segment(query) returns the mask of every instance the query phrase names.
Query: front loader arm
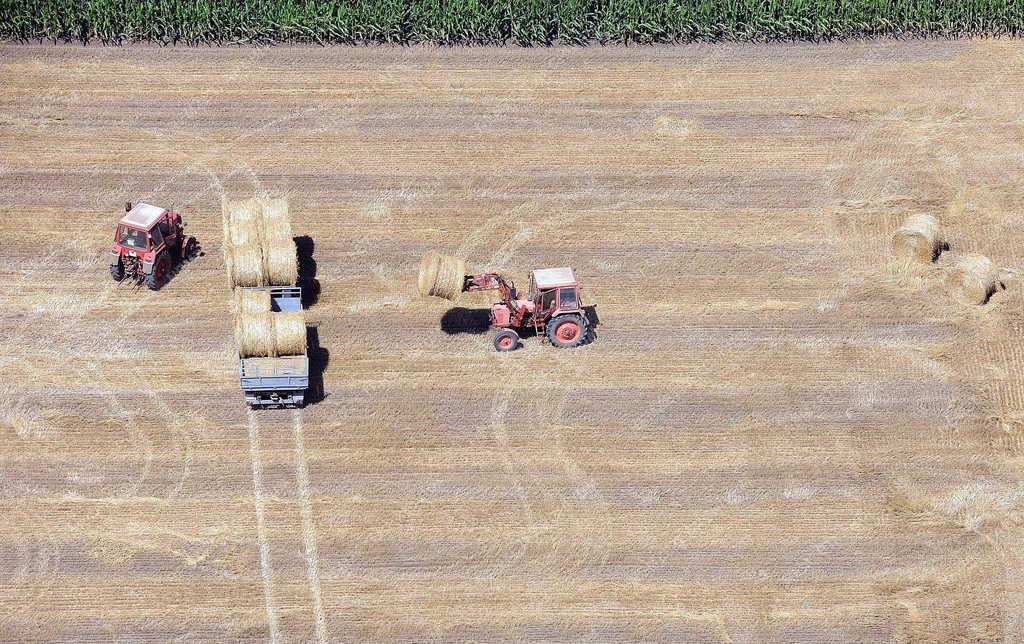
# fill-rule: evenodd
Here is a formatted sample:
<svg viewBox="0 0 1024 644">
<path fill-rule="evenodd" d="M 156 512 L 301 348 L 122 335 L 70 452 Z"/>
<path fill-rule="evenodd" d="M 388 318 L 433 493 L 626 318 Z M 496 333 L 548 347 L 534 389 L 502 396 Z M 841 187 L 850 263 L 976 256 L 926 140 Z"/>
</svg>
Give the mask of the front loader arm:
<svg viewBox="0 0 1024 644">
<path fill-rule="evenodd" d="M 513 283 L 504 279 L 499 273 L 482 273 L 475 275 L 466 275 L 463 288 L 463 292 L 477 292 L 491 290 L 498 290 L 501 294 L 502 301 L 514 309 L 513 301 L 515 298 L 515 289 Z"/>
</svg>

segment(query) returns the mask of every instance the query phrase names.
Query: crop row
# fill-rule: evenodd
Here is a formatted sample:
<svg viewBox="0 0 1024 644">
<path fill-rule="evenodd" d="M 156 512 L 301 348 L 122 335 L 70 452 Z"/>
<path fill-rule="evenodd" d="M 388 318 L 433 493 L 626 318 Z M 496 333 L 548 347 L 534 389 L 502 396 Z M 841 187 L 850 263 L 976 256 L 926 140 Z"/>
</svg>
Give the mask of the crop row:
<svg viewBox="0 0 1024 644">
<path fill-rule="evenodd" d="M 305 42 L 359 44 L 377 43 L 508 44 L 539 46 L 554 44 L 635 43 L 736 40 L 823 40 L 884 35 L 936 35 L 947 36 L 1020 34 L 1024 25 L 1024 3 L 1019 0 L 142 0 L 0 0 L 0 38 L 12 40 L 97 41 L 113 43 L 147 41 L 169 44 Z"/>
</svg>

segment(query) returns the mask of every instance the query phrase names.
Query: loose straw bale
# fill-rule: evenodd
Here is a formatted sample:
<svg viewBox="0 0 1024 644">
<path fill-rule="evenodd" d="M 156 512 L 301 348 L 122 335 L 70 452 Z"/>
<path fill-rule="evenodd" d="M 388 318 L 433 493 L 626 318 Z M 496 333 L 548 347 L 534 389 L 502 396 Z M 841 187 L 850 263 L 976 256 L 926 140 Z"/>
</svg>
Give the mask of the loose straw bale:
<svg viewBox="0 0 1024 644">
<path fill-rule="evenodd" d="M 892 238 L 892 251 L 899 256 L 922 262 L 932 262 L 937 255 L 941 245 L 939 221 L 932 215 L 928 214 L 918 214 L 909 216 L 895 232 Z"/>
<path fill-rule="evenodd" d="M 235 294 L 235 310 L 237 314 L 260 313 L 267 313 L 271 312 L 271 295 L 269 290 L 263 289 L 236 289 Z"/>
<path fill-rule="evenodd" d="M 274 323 L 276 348 L 278 355 L 284 356 L 304 354 L 306 349 L 306 327 L 303 313 L 299 312 L 292 313 L 276 313 L 272 315 Z"/>
<path fill-rule="evenodd" d="M 273 316 L 279 314 L 269 313 L 239 313 L 236 317 L 235 331 L 240 357 L 277 357 L 277 352 Z"/>
<path fill-rule="evenodd" d="M 466 270 L 466 264 L 463 259 L 436 253 L 432 251 L 425 254 L 421 262 L 418 283 L 420 293 L 424 296 L 435 296 L 453 300 L 462 292 Z"/>
<path fill-rule="evenodd" d="M 291 227 L 287 199 L 267 199 L 261 204 L 264 259 L 268 282 L 272 285 L 294 285 L 298 278 L 298 266 L 296 250 Z"/>
<path fill-rule="evenodd" d="M 984 304 L 995 290 L 997 275 L 997 269 L 990 259 L 981 255 L 967 255 L 959 258 L 948 274 L 946 280 L 946 285 L 952 297 L 961 303 L 976 305 Z"/>
</svg>

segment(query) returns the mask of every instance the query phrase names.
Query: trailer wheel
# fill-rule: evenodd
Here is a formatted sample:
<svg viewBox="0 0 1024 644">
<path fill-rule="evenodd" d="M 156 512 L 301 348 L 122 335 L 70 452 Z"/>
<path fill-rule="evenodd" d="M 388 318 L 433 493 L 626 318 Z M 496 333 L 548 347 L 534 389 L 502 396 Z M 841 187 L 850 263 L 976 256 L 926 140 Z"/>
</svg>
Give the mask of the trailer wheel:
<svg viewBox="0 0 1024 644">
<path fill-rule="evenodd" d="M 514 330 L 508 329 L 503 329 L 496 334 L 494 338 L 493 343 L 495 350 L 499 352 L 508 352 L 514 350 L 518 347 L 520 339 L 518 335 Z"/>
<path fill-rule="evenodd" d="M 144 280 L 148 288 L 152 290 L 157 290 L 164 284 L 168 276 L 170 270 L 171 264 L 169 256 L 166 251 L 161 251 L 154 262 L 153 268 L 151 273 L 145 276 Z"/>
<path fill-rule="evenodd" d="M 113 280 L 117 282 L 121 282 L 125 277 L 125 273 L 124 268 L 120 261 L 116 264 L 111 264 L 109 267 L 109 271 L 111 276 Z"/>
<path fill-rule="evenodd" d="M 574 314 L 557 316 L 549 321 L 546 328 L 546 334 L 552 345 L 558 348 L 569 348 L 578 346 L 584 342 L 587 334 L 587 323 L 581 316 Z"/>
</svg>

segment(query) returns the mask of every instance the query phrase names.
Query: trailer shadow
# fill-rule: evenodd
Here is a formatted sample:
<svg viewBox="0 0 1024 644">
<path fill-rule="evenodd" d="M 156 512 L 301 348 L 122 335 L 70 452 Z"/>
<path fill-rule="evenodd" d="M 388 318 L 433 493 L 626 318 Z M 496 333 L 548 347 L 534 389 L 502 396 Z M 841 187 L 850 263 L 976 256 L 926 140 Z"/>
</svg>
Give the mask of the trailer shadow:
<svg viewBox="0 0 1024 644">
<path fill-rule="evenodd" d="M 312 306 L 318 301 L 322 286 L 316 278 L 317 272 L 317 263 L 313 256 L 315 249 L 315 243 L 311 237 L 305 235 L 292 238 L 297 249 L 298 267 L 298 275 L 297 284 L 302 290 L 302 308 L 308 308 Z"/>
<path fill-rule="evenodd" d="M 323 375 L 329 363 L 330 354 L 328 350 L 320 345 L 319 340 L 318 327 L 312 326 L 306 326 L 307 340 L 307 354 L 309 363 L 308 386 L 306 397 L 306 404 L 315 404 L 324 400 L 327 396 L 324 388 Z"/>
</svg>

